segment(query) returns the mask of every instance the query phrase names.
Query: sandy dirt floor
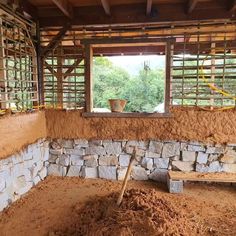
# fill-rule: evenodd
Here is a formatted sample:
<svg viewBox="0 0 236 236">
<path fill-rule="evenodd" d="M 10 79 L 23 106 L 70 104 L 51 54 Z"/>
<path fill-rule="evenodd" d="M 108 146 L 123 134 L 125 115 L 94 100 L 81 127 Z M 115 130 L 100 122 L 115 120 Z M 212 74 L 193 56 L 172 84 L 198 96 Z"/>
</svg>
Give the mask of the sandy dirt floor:
<svg viewBox="0 0 236 236">
<path fill-rule="evenodd" d="M 221 236 L 228 235 L 236 236 L 236 190 L 235 186 L 191 183 L 185 185 L 183 194 L 171 194 L 167 193 L 166 186 L 150 182 L 146 182 L 130 181 L 121 206 L 117 208 L 115 201 L 117 197 L 117 193 L 121 187 L 121 182 L 115 182 L 103 180 L 95 180 L 81 179 L 74 177 L 70 178 L 54 177 L 48 177 L 45 181 L 39 184 L 21 199 L 16 202 L 9 208 L 0 214 L 0 236 L 21 236 L 29 235 L 33 236 L 80 235 L 112 235 L 116 236 L 137 235 L 215 235 Z"/>
</svg>

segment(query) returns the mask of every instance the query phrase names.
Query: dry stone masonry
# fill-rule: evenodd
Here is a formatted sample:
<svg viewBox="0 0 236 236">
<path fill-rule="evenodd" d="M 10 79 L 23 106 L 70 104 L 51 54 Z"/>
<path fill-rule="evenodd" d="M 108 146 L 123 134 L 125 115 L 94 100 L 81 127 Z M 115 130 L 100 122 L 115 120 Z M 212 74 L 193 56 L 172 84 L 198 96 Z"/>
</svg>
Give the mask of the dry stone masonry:
<svg viewBox="0 0 236 236">
<path fill-rule="evenodd" d="M 45 164 L 49 157 L 49 146 L 47 141 L 43 140 L 39 140 L 39 141 L 35 143 L 30 145 L 19 153 L 0 161 L 0 211 L 1 211 L 10 204 L 20 198 L 24 194 L 30 190 L 36 184 L 44 179 L 47 175 L 47 168 Z"/>
<path fill-rule="evenodd" d="M 137 159 L 131 173 L 131 178 L 137 180 L 146 180 L 150 179 L 156 181 L 167 182 L 167 170 L 207 172 L 227 172 L 236 173 L 236 145 L 230 144 L 224 146 L 218 145 L 206 144 L 194 142 L 158 141 L 159 140 L 141 141 L 115 140 L 92 140 L 90 141 L 82 139 L 64 140 L 66 139 L 48 140 L 42 139 L 35 143 L 30 145 L 25 149 L 18 153 L 0 161 L 0 211 L 19 198 L 48 175 L 61 176 L 77 176 L 87 178 L 101 178 L 113 180 L 123 180 L 135 145 L 137 148 Z M 177 182 L 172 182 L 170 187 L 175 188 L 179 186 Z"/>
<path fill-rule="evenodd" d="M 236 145 L 230 144 L 225 146 L 221 145 L 206 144 L 195 142 L 157 141 L 153 140 L 149 141 L 104 140 L 94 140 L 90 141 L 81 139 L 67 140 L 60 139 L 50 142 L 50 154 L 48 162 L 48 174 L 59 176 L 79 176 L 87 178 L 101 178 L 115 180 L 121 180 L 124 178 L 134 146 L 138 147 L 137 152 L 138 157 L 131 173 L 131 178 L 137 180 L 146 180 L 151 179 L 157 181 L 166 182 L 166 178 L 168 170 L 174 170 L 187 172 L 191 171 L 204 172 L 229 172 L 236 173 Z"/>
</svg>

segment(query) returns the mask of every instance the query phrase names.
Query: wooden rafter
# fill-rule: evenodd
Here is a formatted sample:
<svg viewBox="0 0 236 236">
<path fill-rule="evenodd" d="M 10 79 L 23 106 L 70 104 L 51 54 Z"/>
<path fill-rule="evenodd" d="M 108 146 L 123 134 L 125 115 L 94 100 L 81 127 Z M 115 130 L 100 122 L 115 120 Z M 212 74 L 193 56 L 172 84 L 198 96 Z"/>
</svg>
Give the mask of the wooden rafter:
<svg viewBox="0 0 236 236">
<path fill-rule="evenodd" d="M 188 3 L 187 12 L 188 14 L 192 13 L 192 12 L 195 8 L 199 0 L 189 0 Z"/>
<path fill-rule="evenodd" d="M 70 23 L 67 23 L 59 32 L 52 40 L 45 48 L 43 52 L 43 56 L 46 57 L 50 51 L 56 48 L 63 38 L 68 30 L 70 29 L 71 25 Z"/>
<path fill-rule="evenodd" d="M 236 0 L 230 0 L 229 3 L 229 11 L 232 12 L 236 10 Z"/>
<path fill-rule="evenodd" d="M 70 18 L 72 19 L 73 17 L 73 11 L 72 7 L 68 1 L 66 0 L 52 0 L 53 2 L 64 14 L 65 15 Z"/>
<path fill-rule="evenodd" d="M 104 10 L 106 14 L 107 15 L 111 15 L 110 6 L 109 2 L 107 1 L 109 0 L 101 0 L 102 5 Z"/>
<path fill-rule="evenodd" d="M 152 8 L 152 0 L 147 0 L 146 13 L 147 16 L 150 16 Z"/>
</svg>

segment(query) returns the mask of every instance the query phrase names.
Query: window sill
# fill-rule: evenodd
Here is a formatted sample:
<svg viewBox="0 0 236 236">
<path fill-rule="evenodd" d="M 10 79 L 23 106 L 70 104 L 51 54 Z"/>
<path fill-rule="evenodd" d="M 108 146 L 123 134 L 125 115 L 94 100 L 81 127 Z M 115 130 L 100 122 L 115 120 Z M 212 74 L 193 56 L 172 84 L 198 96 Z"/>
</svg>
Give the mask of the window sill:
<svg viewBox="0 0 236 236">
<path fill-rule="evenodd" d="M 172 117 L 172 114 L 170 113 L 147 113 L 127 112 L 118 113 L 114 112 L 86 112 L 82 113 L 82 116 L 86 118 L 99 117 L 116 118 L 168 118 Z"/>
</svg>

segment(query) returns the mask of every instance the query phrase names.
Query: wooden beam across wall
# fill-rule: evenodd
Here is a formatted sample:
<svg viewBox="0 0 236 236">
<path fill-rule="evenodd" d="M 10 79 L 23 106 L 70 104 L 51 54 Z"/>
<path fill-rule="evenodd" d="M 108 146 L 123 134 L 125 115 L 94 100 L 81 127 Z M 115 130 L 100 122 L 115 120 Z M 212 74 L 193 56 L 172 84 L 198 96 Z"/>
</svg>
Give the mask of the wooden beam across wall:
<svg viewBox="0 0 236 236">
<path fill-rule="evenodd" d="M 105 12 L 107 16 L 108 14 L 110 17 L 111 13 L 110 9 L 110 5 L 108 1 L 108 0 L 101 0 L 102 5 Z"/>
<path fill-rule="evenodd" d="M 43 54 L 44 57 L 46 57 L 50 52 L 51 51 L 56 48 L 63 38 L 68 30 L 71 28 L 71 24 L 69 23 L 67 23 L 58 33 L 51 41 L 44 49 Z"/>
<path fill-rule="evenodd" d="M 73 17 L 73 9 L 69 2 L 66 0 L 52 0 L 53 2 L 64 14 L 65 15 L 69 18 L 72 19 Z"/>
<path fill-rule="evenodd" d="M 199 0 L 189 0 L 188 3 L 187 12 L 188 14 L 192 13 L 196 6 Z"/>
<path fill-rule="evenodd" d="M 149 16 L 151 15 L 152 7 L 152 0 L 147 0 L 146 11 L 146 15 Z"/>
</svg>

